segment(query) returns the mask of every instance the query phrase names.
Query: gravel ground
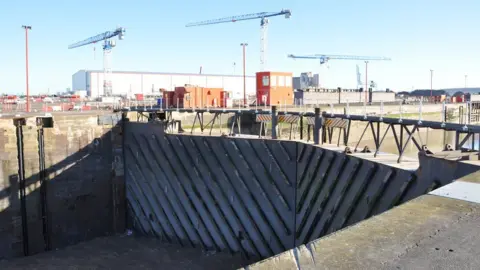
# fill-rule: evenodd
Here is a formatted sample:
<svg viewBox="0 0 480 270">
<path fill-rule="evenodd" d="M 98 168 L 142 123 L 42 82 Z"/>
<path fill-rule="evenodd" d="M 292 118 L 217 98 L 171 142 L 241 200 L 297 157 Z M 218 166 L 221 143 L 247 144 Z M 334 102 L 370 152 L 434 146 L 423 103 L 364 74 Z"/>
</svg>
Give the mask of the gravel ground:
<svg viewBox="0 0 480 270">
<path fill-rule="evenodd" d="M 4 270 L 9 269 L 27 269 L 31 270 L 38 269 L 60 269 L 64 270 L 71 269 L 166 269 L 170 270 L 185 269 L 237 269 L 250 263 L 239 256 L 233 256 L 228 253 L 222 253 L 206 252 L 198 249 L 184 248 L 179 246 L 162 243 L 156 240 L 142 238 L 138 238 L 131 236 L 111 236 L 113 237 L 98 238 L 91 241 L 68 247 L 64 249 L 39 254 L 31 256 L 0 261 L 0 269 Z"/>
</svg>

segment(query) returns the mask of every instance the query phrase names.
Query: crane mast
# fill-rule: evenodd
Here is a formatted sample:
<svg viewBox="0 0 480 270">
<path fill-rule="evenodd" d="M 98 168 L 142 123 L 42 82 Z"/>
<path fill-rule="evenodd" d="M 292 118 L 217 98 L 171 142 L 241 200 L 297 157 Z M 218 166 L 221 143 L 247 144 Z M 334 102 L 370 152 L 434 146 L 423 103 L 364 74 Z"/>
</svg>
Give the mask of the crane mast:
<svg viewBox="0 0 480 270">
<path fill-rule="evenodd" d="M 267 36 L 269 20 L 268 18 L 271 17 L 283 15 L 287 18 L 291 18 L 291 11 L 288 9 L 284 9 L 279 12 L 265 12 L 257 13 L 226 17 L 218 19 L 202 21 L 198 22 L 192 23 L 187 24 L 186 27 L 198 26 L 215 24 L 233 22 L 256 19 L 260 19 L 261 34 L 260 51 L 260 69 L 264 71 L 266 63 L 267 47 Z"/>
<path fill-rule="evenodd" d="M 95 43 L 100 41 L 104 41 L 103 50 L 104 54 L 103 65 L 103 71 L 104 75 L 103 82 L 103 96 L 113 96 L 113 91 L 111 77 L 112 72 L 111 65 L 111 57 L 112 49 L 116 46 L 116 42 L 111 38 L 118 36 L 118 40 L 123 40 L 125 33 L 125 28 L 121 27 L 117 27 L 114 31 L 108 31 L 76 43 L 70 45 L 68 48 L 71 49 Z"/>
</svg>

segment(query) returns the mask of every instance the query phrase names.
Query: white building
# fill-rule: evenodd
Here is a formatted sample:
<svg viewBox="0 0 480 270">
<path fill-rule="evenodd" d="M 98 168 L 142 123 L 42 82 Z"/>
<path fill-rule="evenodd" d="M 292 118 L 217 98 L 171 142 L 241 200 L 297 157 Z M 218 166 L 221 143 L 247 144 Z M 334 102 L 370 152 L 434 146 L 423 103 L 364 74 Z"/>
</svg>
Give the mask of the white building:
<svg viewBox="0 0 480 270">
<path fill-rule="evenodd" d="M 234 99 L 243 98 L 243 76 L 239 75 L 221 75 L 199 74 L 176 73 L 143 72 L 113 71 L 111 77 L 113 95 L 123 95 L 132 96 L 135 94 L 158 94 L 160 88 L 173 91 L 176 86 L 183 86 L 187 84 L 203 87 L 220 88 L 230 92 Z M 89 97 L 99 97 L 103 95 L 103 71 L 87 70 L 81 70 L 72 75 L 72 90 L 77 91 L 86 90 Z M 247 95 L 255 95 L 256 91 L 255 76 L 246 76 L 246 89 Z"/>
</svg>

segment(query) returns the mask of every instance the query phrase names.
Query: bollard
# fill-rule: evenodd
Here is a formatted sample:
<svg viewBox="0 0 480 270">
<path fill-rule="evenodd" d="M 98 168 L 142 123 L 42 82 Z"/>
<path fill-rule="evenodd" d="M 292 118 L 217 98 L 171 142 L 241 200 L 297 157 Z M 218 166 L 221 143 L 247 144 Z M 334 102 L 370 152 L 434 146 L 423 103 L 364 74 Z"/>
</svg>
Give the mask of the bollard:
<svg viewBox="0 0 480 270">
<path fill-rule="evenodd" d="M 320 143 L 320 131 L 322 123 L 321 120 L 320 108 L 316 107 L 318 108 L 315 108 L 315 113 L 314 120 L 315 118 L 314 127 L 314 135 L 313 133 L 314 144 L 317 145 Z"/>
<path fill-rule="evenodd" d="M 272 139 L 277 139 L 277 133 L 278 117 L 277 106 L 272 106 L 271 109 L 271 114 L 272 132 Z"/>
</svg>

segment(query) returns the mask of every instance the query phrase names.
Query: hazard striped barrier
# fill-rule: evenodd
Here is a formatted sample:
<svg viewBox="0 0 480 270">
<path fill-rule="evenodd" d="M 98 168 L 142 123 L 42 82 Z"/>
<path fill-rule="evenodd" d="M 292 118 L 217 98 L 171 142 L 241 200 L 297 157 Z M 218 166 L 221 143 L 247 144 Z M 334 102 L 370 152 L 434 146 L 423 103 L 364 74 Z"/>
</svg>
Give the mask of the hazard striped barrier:
<svg viewBox="0 0 480 270">
<path fill-rule="evenodd" d="M 271 120 L 271 115 L 257 114 L 256 117 L 256 122 L 270 122 Z"/>
<path fill-rule="evenodd" d="M 278 118 L 278 122 L 281 123 L 290 123 L 290 124 L 299 122 L 300 116 L 292 115 L 279 115 Z M 258 114 L 256 116 L 256 122 L 271 122 L 272 117 L 270 116 L 272 115 Z"/>
<path fill-rule="evenodd" d="M 324 124 L 326 127 L 335 128 L 347 128 L 348 124 L 348 120 L 347 119 L 335 118 L 330 118 L 326 119 Z"/>
<path fill-rule="evenodd" d="M 305 117 L 305 120 L 307 121 L 305 121 L 307 125 L 314 125 L 315 123 L 315 118 L 313 117 Z"/>
<path fill-rule="evenodd" d="M 278 118 L 279 122 L 284 123 L 290 123 L 290 124 L 294 123 L 298 123 L 300 117 L 295 115 L 280 115 Z"/>
</svg>

